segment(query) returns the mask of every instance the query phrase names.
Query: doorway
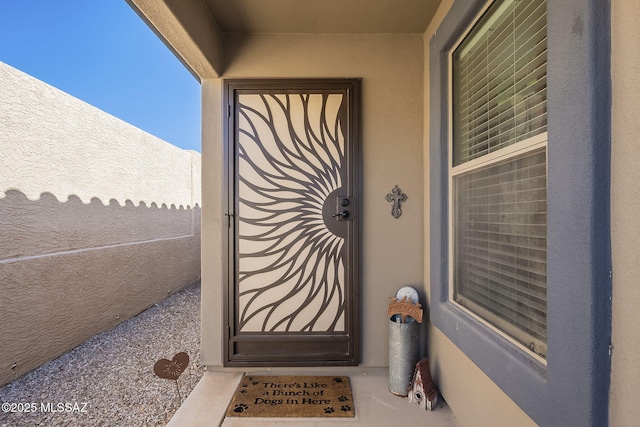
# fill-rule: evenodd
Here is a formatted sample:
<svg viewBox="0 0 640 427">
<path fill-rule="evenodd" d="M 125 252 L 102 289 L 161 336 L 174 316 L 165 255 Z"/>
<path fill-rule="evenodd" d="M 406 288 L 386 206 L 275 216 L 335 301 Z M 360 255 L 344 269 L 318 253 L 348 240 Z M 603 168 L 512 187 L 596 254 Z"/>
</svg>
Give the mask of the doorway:
<svg viewBox="0 0 640 427">
<path fill-rule="evenodd" d="M 227 249 L 226 323 L 225 366 L 282 366 L 357 365 L 359 355 L 359 206 L 359 79 L 272 80 L 225 80 L 226 130 Z"/>
</svg>

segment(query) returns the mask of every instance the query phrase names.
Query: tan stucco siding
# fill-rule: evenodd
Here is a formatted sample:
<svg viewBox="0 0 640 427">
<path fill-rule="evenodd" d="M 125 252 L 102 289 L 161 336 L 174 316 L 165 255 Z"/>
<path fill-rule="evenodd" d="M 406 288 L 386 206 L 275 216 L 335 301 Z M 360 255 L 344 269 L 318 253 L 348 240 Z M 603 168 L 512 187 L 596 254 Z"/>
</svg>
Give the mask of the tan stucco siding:
<svg viewBox="0 0 640 427">
<path fill-rule="evenodd" d="M 152 241 L 61 253 L 49 256 L 32 257 L 0 262 L 0 279 L 4 296 L 0 304 L 4 326 L 0 331 L 1 348 L 0 383 L 8 382 L 73 348 L 92 336 L 117 325 L 197 280 L 199 268 L 198 237 L 194 237 Z"/>
<path fill-rule="evenodd" d="M 610 426 L 628 426 L 637 424 L 640 417 L 640 407 L 635 399 L 640 392 L 640 370 L 638 366 L 640 359 L 640 343 L 638 339 L 640 324 L 640 217 L 640 137 L 640 38 L 640 3 L 631 1 L 615 0 L 611 2 L 612 12 L 612 164 L 611 209 L 613 268 L 612 335 L 612 364 L 610 394 Z"/>
<path fill-rule="evenodd" d="M 0 63 L 0 217 L 0 310 L 3 326 L 0 332 L 0 384 L 10 381 L 76 346 L 93 335 L 116 325 L 198 279 L 200 275 L 200 155 L 177 148 L 19 71 Z"/>
<path fill-rule="evenodd" d="M 402 285 L 414 285 L 422 288 L 422 240 L 414 237 L 421 235 L 423 230 L 422 119 L 423 52 L 421 35 L 228 35 L 225 40 L 226 78 L 272 77 L 287 78 L 352 77 L 362 78 L 361 125 L 362 169 L 362 273 L 361 277 L 362 339 L 361 363 L 368 366 L 386 366 L 388 357 L 388 323 L 386 313 L 389 300 Z M 221 296 L 220 287 L 221 267 L 215 249 L 205 249 L 203 265 L 203 360 L 208 364 L 217 365 L 221 363 L 221 342 L 217 341 L 222 304 L 213 295 Z M 203 139 L 203 163 L 206 176 L 223 176 L 220 159 L 222 139 L 220 125 L 212 124 L 215 128 L 210 136 Z M 218 84 L 213 82 L 204 85 L 203 123 L 217 120 L 214 110 L 221 101 Z M 409 198 L 403 205 L 403 215 L 397 220 L 391 216 L 391 205 L 384 198 L 397 184 Z M 221 223 L 221 211 L 206 213 L 203 240 L 215 239 L 216 225 Z M 203 206 L 220 206 L 218 190 L 207 189 L 203 195 Z"/>
<path fill-rule="evenodd" d="M 227 219 L 223 214 L 223 188 L 224 184 L 223 173 L 223 139 L 222 88 L 220 79 L 202 80 L 202 158 L 203 162 L 202 175 L 202 207 L 202 241 L 201 252 L 202 256 L 201 315 L 201 363 L 210 366 L 218 366 L 222 365 L 223 321 L 223 249 L 223 234 L 226 230 Z"/>
</svg>

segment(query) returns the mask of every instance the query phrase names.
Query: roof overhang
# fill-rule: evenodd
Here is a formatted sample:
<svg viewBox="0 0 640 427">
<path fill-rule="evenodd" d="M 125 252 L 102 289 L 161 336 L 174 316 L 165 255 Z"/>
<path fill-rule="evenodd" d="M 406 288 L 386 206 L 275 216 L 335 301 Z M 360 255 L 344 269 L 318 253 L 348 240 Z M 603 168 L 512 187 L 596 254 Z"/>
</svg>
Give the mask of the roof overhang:
<svg viewBox="0 0 640 427">
<path fill-rule="evenodd" d="M 130 5 L 169 47 L 198 80 L 220 77 L 224 73 L 223 41 L 225 33 L 249 33 L 298 34 L 302 33 L 325 34 L 423 34 L 442 0 L 231 0 L 126 0 Z"/>
<path fill-rule="evenodd" d="M 222 34 L 208 7 L 203 1 L 181 0 L 125 0 L 174 53 L 196 78 L 199 82 L 204 79 L 219 77 L 222 73 L 223 64 L 222 45 Z"/>
</svg>

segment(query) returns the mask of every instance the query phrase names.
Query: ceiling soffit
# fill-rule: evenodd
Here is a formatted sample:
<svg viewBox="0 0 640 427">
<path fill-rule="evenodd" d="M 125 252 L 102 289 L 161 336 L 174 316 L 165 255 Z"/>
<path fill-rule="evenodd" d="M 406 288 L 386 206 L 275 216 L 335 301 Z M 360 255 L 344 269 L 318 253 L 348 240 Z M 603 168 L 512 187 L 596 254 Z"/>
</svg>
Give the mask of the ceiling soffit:
<svg viewBox="0 0 640 427">
<path fill-rule="evenodd" d="M 304 33 L 371 34 L 389 33 L 408 34 L 424 33 L 440 3 L 440 0 L 231 0 L 204 0 L 211 12 L 222 32 L 237 33 Z"/>
<path fill-rule="evenodd" d="M 218 77 L 224 73 L 223 49 L 223 33 L 280 33 L 343 34 L 423 34 L 438 8 L 441 0 L 125 0 L 158 35 L 195 76 L 199 80 Z"/>
</svg>

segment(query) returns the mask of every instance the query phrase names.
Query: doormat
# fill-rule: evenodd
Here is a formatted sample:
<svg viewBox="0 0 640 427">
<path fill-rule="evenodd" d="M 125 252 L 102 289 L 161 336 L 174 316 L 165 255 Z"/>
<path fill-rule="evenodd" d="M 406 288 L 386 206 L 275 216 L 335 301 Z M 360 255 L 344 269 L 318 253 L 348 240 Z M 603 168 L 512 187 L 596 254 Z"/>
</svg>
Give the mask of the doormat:
<svg viewBox="0 0 640 427">
<path fill-rule="evenodd" d="M 244 374 L 225 414 L 230 417 L 317 417 L 338 418 L 355 416 L 355 411 L 349 376 L 270 376 L 248 375 Z"/>
</svg>

